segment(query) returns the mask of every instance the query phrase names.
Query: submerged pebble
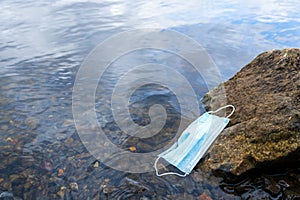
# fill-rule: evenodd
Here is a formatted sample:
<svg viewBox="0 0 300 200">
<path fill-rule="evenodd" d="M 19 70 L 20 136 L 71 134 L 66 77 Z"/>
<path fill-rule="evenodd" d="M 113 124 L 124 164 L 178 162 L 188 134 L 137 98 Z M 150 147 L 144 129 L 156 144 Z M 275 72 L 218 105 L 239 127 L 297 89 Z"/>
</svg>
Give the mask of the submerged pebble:
<svg viewBox="0 0 300 200">
<path fill-rule="evenodd" d="M 35 129 L 38 125 L 40 123 L 38 118 L 32 117 L 28 117 L 30 118 L 27 118 L 25 122 L 27 127 L 32 128 L 30 129 Z"/>
<path fill-rule="evenodd" d="M 70 189 L 74 191 L 78 191 L 78 184 L 75 182 L 73 182 L 69 184 Z"/>
<path fill-rule="evenodd" d="M 2 192 L 0 195 L 0 200 L 14 200 L 14 195 L 12 193 L 8 192 Z"/>
</svg>

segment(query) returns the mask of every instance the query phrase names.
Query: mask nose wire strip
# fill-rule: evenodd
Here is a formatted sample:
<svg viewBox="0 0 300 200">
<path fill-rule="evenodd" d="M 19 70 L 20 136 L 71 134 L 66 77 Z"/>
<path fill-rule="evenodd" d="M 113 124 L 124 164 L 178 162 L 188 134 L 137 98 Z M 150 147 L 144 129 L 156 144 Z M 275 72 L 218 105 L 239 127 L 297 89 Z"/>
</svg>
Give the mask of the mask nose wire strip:
<svg viewBox="0 0 300 200">
<path fill-rule="evenodd" d="M 228 107 L 232 108 L 232 112 L 225 118 L 227 118 L 231 117 L 235 110 L 235 107 L 232 105 L 228 105 L 221 107 L 218 109 L 214 111 L 210 111 L 207 113 L 216 113 L 223 109 L 228 108 Z"/>
<path fill-rule="evenodd" d="M 157 176 L 174 175 L 176 175 L 182 177 L 184 177 L 188 174 L 184 173 L 186 174 L 181 174 L 173 172 L 168 172 L 160 174 L 159 173 L 157 167 L 157 163 L 160 157 L 158 157 L 155 161 L 154 166 L 156 173 Z"/>
</svg>

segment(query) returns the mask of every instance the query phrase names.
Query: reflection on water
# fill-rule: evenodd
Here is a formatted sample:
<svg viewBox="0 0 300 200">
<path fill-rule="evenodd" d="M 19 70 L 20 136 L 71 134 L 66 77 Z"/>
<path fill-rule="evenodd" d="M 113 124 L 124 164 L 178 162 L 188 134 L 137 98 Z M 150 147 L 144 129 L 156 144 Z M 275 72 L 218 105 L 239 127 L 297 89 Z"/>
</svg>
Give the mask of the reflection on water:
<svg viewBox="0 0 300 200">
<path fill-rule="evenodd" d="M 177 0 L 171 2 L 161 1 L 140 1 L 108 0 L 99 2 L 94 0 L 80 1 L 72 0 L 36 1 L 2 0 L 0 4 L 1 8 L 0 17 L 0 146 L 0 193 L 7 191 L 22 199 L 56 199 L 60 198 L 71 199 L 139 199 L 192 199 L 210 196 L 214 199 L 247 199 L 257 195 L 262 197 L 275 199 L 284 196 L 299 196 L 299 191 L 295 190 L 299 184 L 296 180 L 299 172 L 285 172 L 286 179 L 276 176 L 263 175 L 252 181 L 246 179 L 239 184 L 219 186 L 220 179 L 195 170 L 188 178 L 169 177 L 159 178 L 152 173 L 144 174 L 132 174 L 120 172 L 109 168 L 96 161 L 87 151 L 81 143 L 74 126 L 71 109 L 72 88 L 77 70 L 88 53 L 100 42 L 116 33 L 134 28 L 156 27 L 174 29 L 193 38 L 206 48 L 218 66 L 225 80 L 229 78 L 261 51 L 277 48 L 300 46 L 300 7 L 297 0 L 279 1 L 280 0 L 249 1 L 217 0 L 200 2 L 195 0 L 184 2 Z M 169 109 L 169 122 L 165 128 L 171 133 L 179 127 L 175 123 L 180 117 L 176 98 L 170 91 L 161 87 L 145 87 L 136 92 L 132 97 L 132 118 L 139 124 L 147 124 L 149 119 L 146 113 L 152 103 L 161 103 Z M 99 90 L 96 106 L 98 117 L 107 133 L 112 135 L 114 142 L 126 149 L 137 143 L 138 151 L 143 151 L 139 147 L 148 145 L 145 151 L 154 148 L 152 144 L 132 138 L 123 138 L 119 135 L 109 111 L 109 105 L 105 100 L 107 96 Z M 207 91 L 202 79 L 183 68 L 179 70 L 192 80 L 193 86 L 200 98 Z M 181 60 L 167 59 L 158 52 L 150 52 L 147 58 L 172 66 L 186 66 Z M 111 89 L 116 81 L 114 76 L 109 74 L 104 85 Z M 136 60 L 121 60 L 126 68 L 130 68 Z M 285 184 L 294 186 L 288 190 Z M 142 59 L 137 62 L 147 61 Z"/>
</svg>

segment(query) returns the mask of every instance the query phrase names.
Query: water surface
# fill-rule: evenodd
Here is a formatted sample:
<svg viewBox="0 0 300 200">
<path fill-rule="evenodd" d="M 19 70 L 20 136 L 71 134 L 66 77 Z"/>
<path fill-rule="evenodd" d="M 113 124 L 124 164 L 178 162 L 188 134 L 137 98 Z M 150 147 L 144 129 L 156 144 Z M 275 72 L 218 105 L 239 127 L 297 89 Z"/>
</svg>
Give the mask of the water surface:
<svg viewBox="0 0 300 200">
<path fill-rule="evenodd" d="M 300 47 L 300 6 L 297 0 L 280 1 L 276 0 L 254 0 L 247 2 L 240 0 L 185 1 L 131 1 L 117 0 L 95 1 L 91 0 L 81 1 L 74 0 L 34 1 L 2 0 L 0 4 L 0 128 L 0 192 L 7 191 L 22 199 L 58 199 L 63 197 L 68 199 L 194 199 L 204 194 L 216 199 L 247 199 L 258 196 L 277 200 L 285 195 L 297 196 L 300 192 L 293 190 L 300 184 L 296 181 L 300 171 L 285 171 L 283 175 L 258 175 L 257 179 L 248 179 L 232 185 L 220 185 L 221 179 L 196 170 L 188 177 L 184 179 L 172 176 L 164 178 L 155 177 L 154 173 L 134 174 L 116 171 L 96 161 L 88 152 L 82 144 L 75 128 L 72 115 L 72 89 L 77 71 L 85 58 L 96 45 L 114 34 L 127 30 L 138 28 L 152 28 L 171 29 L 187 35 L 201 44 L 209 53 L 221 72 L 224 81 L 231 77 L 258 54 L 267 50 L 291 47 Z M 177 123 L 180 117 L 177 101 L 173 93 L 163 87 L 150 85 L 136 91 L 132 98 L 132 119 L 139 124 L 148 124 L 149 119 L 146 113 L 150 105 L 160 103 L 166 107 L 170 115 L 165 129 L 171 132 L 177 129 Z M 138 143 L 135 139 L 130 140 L 119 133 L 109 111 L 109 105 L 106 101 L 109 94 L 99 89 L 97 95 L 96 110 L 106 132 L 110 134 L 116 144 L 126 148 Z M 123 67 L 129 68 L 134 64 L 152 61 L 176 66 L 187 66 L 182 60 L 164 56 L 163 52 L 149 52 L 144 57 L 119 60 Z M 208 91 L 202 80 L 183 68 L 178 68 L 190 79 L 200 98 Z M 113 88 L 116 78 L 114 73 L 108 73 L 104 85 L 109 89 Z M 277 193 L 269 187 L 279 183 L 293 185 L 292 189 L 282 189 Z M 151 149 L 147 142 L 140 141 L 144 151 Z"/>
</svg>

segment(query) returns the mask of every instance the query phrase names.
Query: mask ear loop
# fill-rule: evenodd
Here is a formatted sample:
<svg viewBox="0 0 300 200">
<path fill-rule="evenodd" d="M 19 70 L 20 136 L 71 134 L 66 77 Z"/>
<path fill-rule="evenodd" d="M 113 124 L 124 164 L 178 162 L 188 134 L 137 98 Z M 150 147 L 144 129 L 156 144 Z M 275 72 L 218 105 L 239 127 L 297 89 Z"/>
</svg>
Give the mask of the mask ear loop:
<svg viewBox="0 0 300 200">
<path fill-rule="evenodd" d="M 157 163 L 160 158 L 159 156 L 155 161 L 154 166 L 156 173 L 157 176 L 173 175 L 176 175 L 181 177 L 185 177 L 187 174 L 188 173 L 182 174 L 181 174 L 173 172 L 168 172 L 160 174 L 159 173 L 157 167 Z"/>
<path fill-rule="evenodd" d="M 235 107 L 232 105 L 228 105 L 221 107 L 218 109 L 214 111 L 208 111 L 208 113 L 216 113 L 223 109 L 228 108 L 228 107 L 232 108 L 232 112 L 227 116 L 224 118 L 228 118 L 232 116 L 232 115 L 235 111 Z"/>
</svg>

